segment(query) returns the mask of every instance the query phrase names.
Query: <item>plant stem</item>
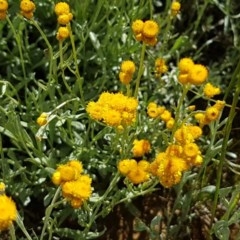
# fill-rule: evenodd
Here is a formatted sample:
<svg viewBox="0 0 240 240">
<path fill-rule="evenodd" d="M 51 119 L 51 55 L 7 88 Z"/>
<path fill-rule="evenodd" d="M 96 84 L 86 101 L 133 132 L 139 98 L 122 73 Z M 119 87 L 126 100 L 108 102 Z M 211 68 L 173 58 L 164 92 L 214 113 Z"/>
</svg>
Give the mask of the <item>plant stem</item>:
<svg viewBox="0 0 240 240">
<path fill-rule="evenodd" d="M 17 224 L 22 231 L 26 237 L 27 240 L 32 240 L 31 236 L 30 236 L 25 227 L 21 218 L 19 214 L 17 212 L 17 221 L 16 219 Z"/>
<path fill-rule="evenodd" d="M 138 73 L 136 81 L 136 85 L 134 95 L 135 98 L 137 98 L 138 94 L 139 88 L 141 77 L 144 71 L 144 58 L 146 50 L 146 44 L 144 43 L 143 42 L 142 47 L 140 59 L 140 61 Z"/>
<path fill-rule="evenodd" d="M 22 49 L 21 40 L 19 36 L 15 30 L 15 29 L 11 21 L 8 16 L 7 14 L 6 18 L 9 25 L 12 31 L 16 41 L 20 56 L 22 69 L 23 73 L 24 81 L 26 81 L 26 71 L 24 61 Z"/>
<path fill-rule="evenodd" d="M 51 203 L 47 208 L 45 213 L 44 224 L 43 228 L 41 233 L 40 240 L 43 240 L 44 239 L 44 235 L 48 224 L 48 221 L 50 217 L 52 211 L 55 205 L 55 203 L 58 197 L 61 190 L 61 189 L 59 186 L 58 189 L 56 191 Z"/>
<path fill-rule="evenodd" d="M 236 108 L 238 101 L 238 100 L 240 93 L 240 59 L 239 62 L 235 71 L 231 79 L 231 81 L 229 85 L 229 86 L 233 85 L 231 83 L 236 81 L 236 90 L 235 90 L 232 102 L 232 106 L 230 109 L 229 117 L 228 118 L 225 127 L 223 131 L 224 132 L 223 136 L 224 135 L 221 152 L 219 163 L 217 171 L 216 190 L 215 192 L 213 204 L 211 212 L 212 216 L 212 221 L 213 221 L 215 214 L 218 202 L 219 190 L 220 190 L 222 173 L 225 157 L 228 145 L 228 142 L 232 126 L 232 123 L 236 113 Z"/>
</svg>

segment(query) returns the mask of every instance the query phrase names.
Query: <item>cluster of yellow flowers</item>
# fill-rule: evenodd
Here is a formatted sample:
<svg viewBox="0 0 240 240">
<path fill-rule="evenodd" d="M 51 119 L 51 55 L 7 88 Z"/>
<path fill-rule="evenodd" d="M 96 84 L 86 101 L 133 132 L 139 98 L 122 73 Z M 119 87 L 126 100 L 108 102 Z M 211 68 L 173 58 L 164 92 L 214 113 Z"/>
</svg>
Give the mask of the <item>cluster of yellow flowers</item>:
<svg viewBox="0 0 240 240">
<path fill-rule="evenodd" d="M 158 77 L 167 72 L 168 70 L 168 68 L 166 64 L 164 59 L 162 58 L 157 58 L 155 61 L 155 73 L 156 77 Z"/>
<path fill-rule="evenodd" d="M 91 184 L 92 180 L 88 175 L 86 175 L 82 174 L 83 170 L 83 167 L 81 162 L 77 160 L 72 160 L 67 163 L 62 165 L 59 165 L 55 172 L 53 173 L 52 180 L 55 185 L 60 185 L 62 190 L 62 194 L 70 203 L 73 208 L 77 208 L 81 207 L 84 202 L 84 201 L 88 200 L 92 192 Z"/>
<path fill-rule="evenodd" d="M 201 152 L 198 146 L 195 142 L 195 139 L 199 138 L 202 134 L 201 128 L 197 126 L 188 125 L 184 125 L 176 131 L 174 135 L 175 143 L 168 146 L 165 152 L 161 152 L 157 155 L 155 160 L 150 164 L 150 171 L 153 175 L 158 177 L 160 182 L 164 187 L 168 188 L 180 182 L 183 172 L 189 169 L 194 166 L 198 166 L 202 163 L 202 159 Z"/>
<path fill-rule="evenodd" d="M 35 5 L 32 1 L 28 0 L 22 0 L 20 3 L 20 7 L 21 13 L 24 17 L 28 19 L 32 19 L 33 18 L 33 14 L 35 10 Z"/>
<path fill-rule="evenodd" d="M 61 26 L 58 28 L 57 37 L 58 40 L 63 40 L 69 37 L 70 33 L 69 29 L 67 25 L 69 24 L 73 17 L 72 13 L 70 12 L 70 8 L 68 4 L 65 2 L 60 2 L 55 5 L 55 12 L 58 17 L 57 21 Z"/>
<path fill-rule="evenodd" d="M 119 127 L 121 128 L 130 125 L 135 122 L 137 110 L 138 102 L 135 98 L 126 96 L 121 93 L 115 93 L 103 92 L 100 96 L 97 102 L 92 101 L 88 103 L 86 110 L 90 116 L 92 118 L 95 120 L 104 122 L 106 124 L 113 127 Z"/>
<path fill-rule="evenodd" d="M 5 184 L 1 182 L 0 183 L 0 232 L 8 229 L 15 220 L 16 220 L 17 216 L 17 210 L 15 202 L 9 197 L 5 195 Z"/>
<path fill-rule="evenodd" d="M 41 113 L 41 114 L 37 119 L 37 121 L 36 121 L 39 126 L 43 126 L 47 124 L 48 120 L 48 113 L 45 112 Z"/>
<path fill-rule="evenodd" d="M 134 184 L 139 184 L 149 180 L 150 176 L 149 172 L 149 168 L 150 164 L 146 160 L 142 160 L 138 162 L 134 159 L 124 159 L 118 162 L 118 171 L 123 175 L 131 182 Z"/>
<path fill-rule="evenodd" d="M 166 123 L 166 125 L 168 129 L 172 129 L 173 125 L 174 125 L 175 121 L 170 111 L 166 110 L 164 106 L 159 106 L 154 102 L 150 102 L 148 105 L 147 110 L 147 114 L 148 112 L 149 117 L 154 118 L 159 118 Z"/>
<path fill-rule="evenodd" d="M 136 69 L 134 62 L 129 60 L 125 60 L 127 61 L 123 61 L 121 65 L 119 76 L 120 81 L 124 84 L 126 85 L 129 84 L 133 77 L 133 75 Z"/>
<path fill-rule="evenodd" d="M 148 45 L 154 46 L 157 42 L 157 36 L 159 33 L 159 28 L 158 23 L 152 20 L 148 20 L 144 22 L 141 20 L 135 20 L 132 24 L 132 29 L 134 34 L 137 41 L 141 41 Z"/>
<path fill-rule="evenodd" d="M 180 2 L 176 1 L 173 1 L 171 5 L 171 16 L 175 17 L 173 16 L 175 16 L 180 12 L 181 6 Z"/>
<path fill-rule="evenodd" d="M 212 106 L 206 108 L 205 112 L 196 113 L 195 115 L 195 119 L 199 122 L 200 127 L 204 127 L 202 126 L 207 125 L 213 121 L 217 120 L 219 117 L 221 113 L 221 112 L 225 105 L 225 101 L 221 101 L 219 100 Z"/>
<path fill-rule="evenodd" d="M 214 86 L 210 83 L 206 83 L 203 90 L 205 96 L 209 98 L 211 98 L 215 96 L 216 95 L 220 94 L 221 92 L 220 88 Z"/>
<path fill-rule="evenodd" d="M 133 145 L 132 152 L 135 158 L 136 157 L 141 157 L 150 152 L 151 148 L 150 142 L 148 140 L 144 139 L 139 140 L 135 139 L 133 142 Z"/>
<path fill-rule="evenodd" d="M 178 66 L 179 70 L 178 81 L 183 84 L 187 84 L 200 85 L 206 81 L 208 77 L 208 71 L 206 67 L 200 64 L 195 64 L 191 58 L 183 58 L 179 60 Z"/>
<path fill-rule="evenodd" d="M 8 4 L 7 0 L 0 0 L 0 20 L 4 20 L 6 17 L 8 8 Z"/>
</svg>

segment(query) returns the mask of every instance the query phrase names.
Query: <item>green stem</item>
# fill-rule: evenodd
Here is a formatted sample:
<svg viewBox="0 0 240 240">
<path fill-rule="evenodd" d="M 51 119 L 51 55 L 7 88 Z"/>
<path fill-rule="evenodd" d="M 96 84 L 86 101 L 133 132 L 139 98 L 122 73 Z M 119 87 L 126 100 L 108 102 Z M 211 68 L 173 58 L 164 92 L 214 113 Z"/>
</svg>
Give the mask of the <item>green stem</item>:
<svg viewBox="0 0 240 240">
<path fill-rule="evenodd" d="M 15 29 L 11 21 L 8 16 L 7 14 L 6 18 L 9 25 L 12 31 L 16 41 L 20 56 L 22 69 L 24 78 L 25 81 L 26 79 L 26 71 L 24 61 L 22 49 L 21 40 L 19 36 L 15 30 Z"/>
<path fill-rule="evenodd" d="M 65 67 L 64 66 L 63 54 L 62 41 L 59 41 L 59 48 L 60 62 L 60 66 L 62 78 L 64 84 L 69 93 L 73 92 L 72 91 L 66 80 L 64 70 Z"/>
<path fill-rule="evenodd" d="M 175 118 L 175 122 L 172 130 L 172 133 L 170 141 L 172 142 L 173 141 L 173 137 L 175 132 L 179 126 L 179 123 L 183 122 L 179 120 L 181 120 L 181 112 L 184 100 L 186 98 L 188 90 L 189 90 L 190 86 L 190 85 L 186 84 L 188 85 L 183 85 L 183 91 L 181 96 L 177 105 Z"/>
<path fill-rule="evenodd" d="M 26 237 L 27 240 L 32 240 L 31 236 L 30 236 L 25 227 L 21 218 L 19 214 L 17 212 L 17 220 L 16 221 L 18 226 L 22 231 Z"/>
<path fill-rule="evenodd" d="M 11 240 L 16 240 L 15 229 L 13 224 L 11 224 L 9 229 L 9 233 L 11 238 Z"/>
<path fill-rule="evenodd" d="M 70 41 L 71 41 L 73 57 L 74 61 L 75 69 L 75 73 L 77 80 L 77 81 L 79 88 L 80 94 L 80 98 L 84 106 L 85 106 L 85 103 L 83 91 L 83 78 L 81 78 L 79 70 L 78 65 L 77 53 L 75 45 L 74 37 L 71 28 L 70 30 Z M 70 26 L 69 27 L 70 29 Z"/>
<path fill-rule="evenodd" d="M 139 88 L 141 77 L 144 71 L 144 60 L 146 49 L 146 44 L 144 43 L 143 42 L 142 47 L 140 59 L 140 61 L 138 73 L 136 81 L 135 91 L 134 93 L 134 97 L 137 98 L 138 94 Z"/>
<path fill-rule="evenodd" d="M 53 69 L 53 51 L 52 47 L 45 34 L 42 30 L 38 23 L 33 19 L 32 18 L 31 22 L 37 29 L 44 40 L 48 48 L 49 60 L 49 74 L 48 78 L 49 82 L 50 83 L 52 79 Z"/>
<path fill-rule="evenodd" d="M 59 186 L 58 189 L 57 189 L 53 198 L 50 205 L 47 208 L 45 213 L 44 224 L 43 228 L 41 233 L 40 240 L 43 240 L 44 239 L 44 235 L 48 224 L 49 219 L 53 209 L 55 206 L 55 204 L 61 190 L 61 189 Z"/>
<path fill-rule="evenodd" d="M 223 136 L 224 135 L 221 152 L 219 163 L 217 170 L 216 190 L 215 192 L 213 204 L 211 212 L 212 214 L 212 221 L 214 218 L 218 202 L 219 191 L 220 189 L 221 184 L 222 172 L 224 164 L 226 151 L 227 151 L 228 143 L 229 138 L 232 126 L 232 123 L 236 113 L 236 108 L 238 101 L 238 100 L 240 93 L 240 60 L 235 71 L 232 77 L 230 86 L 232 82 L 236 82 L 236 89 L 233 98 L 232 102 L 232 106 L 230 109 L 230 111 L 225 127 L 223 131 L 224 132 Z"/>
</svg>

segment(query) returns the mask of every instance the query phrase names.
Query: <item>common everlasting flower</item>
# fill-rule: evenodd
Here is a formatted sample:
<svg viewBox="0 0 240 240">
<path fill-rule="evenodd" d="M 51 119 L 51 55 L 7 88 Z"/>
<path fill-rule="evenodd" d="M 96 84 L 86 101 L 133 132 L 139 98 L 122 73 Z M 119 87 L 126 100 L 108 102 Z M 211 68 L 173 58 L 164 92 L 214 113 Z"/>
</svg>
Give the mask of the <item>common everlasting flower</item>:
<svg viewBox="0 0 240 240">
<path fill-rule="evenodd" d="M 8 8 L 8 4 L 7 0 L 0 0 L 0 20 L 4 20 L 6 17 Z"/>
<path fill-rule="evenodd" d="M 138 140 L 137 139 L 133 141 L 133 146 L 132 150 L 134 157 L 141 157 L 150 152 L 151 148 L 151 146 L 148 140 L 144 139 Z"/>
<path fill-rule="evenodd" d="M 56 185 L 60 185 L 62 189 L 62 194 L 65 199 L 70 203 L 73 208 L 77 208 L 81 207 L 84 202 L 84 201 L 88 200 L 92 192 L 91 184 L 92 180 L 88 175 L 84 175 L 82 174 L 83 170 L 83 167 L 81 162 L 77 160 L 71 160 L 65 164 L 59 165 L 55 172 L 53 173 L 52 178 L 52 182 Z"/>
<path fill-rule="evenodd" d="M 168 68 L 166 64 L 164 59 L 162 58 L 157 58 L 155 61 L 155 73 L 157 77 L 160 76 L 168 71 Z"/>
<path fill-rule="evenodd" d="M 119 76 L 120 81 L 124 84 L 129 84 L 132 79 L 134 73 L 136 69 L 134 62 L 129 60 L 125 60 L 127 61 L 123 61 L 121 65 Z"/>
<path fill-rule="evenodd" d="M 44 112 L 42 113 L 41 114 L 37 119 L 37 123 L 39 126 L 43 126 L 47 124 L 48 120 L 48 113 Z"/>
<path fill-rule="evenodd" d="M 58 28 L 57 34 L 56 38 L 60 41 L 62 41 L 70 36 L 70 32 L 68 28 L 69 27 L 62 26 Z"/>
<path fill-rule="evenodd" d="M 33 17 L 33 13 L 34 13 L 36 7 L 35 6 L 34 2 L 33 2 L 29 0 L 22 0 L 20 3 L 20 7 L 21 13 L 25 18 L 30 19 Z"/>
<path fill-rule="evenodd" d="M 7 230 L 16 219 L 17 217 L 17 209 L 15 204 L 13 200 L 9 197 L 4 194 L 1 194 L 0 197 L 0 231 L 2 231 Z"/>
<path fill-rule="evenodd" d="M 215 96 L 216 95 L 220 94 L 221 92 L 220 88 L 214 86 L 210 83 L 207 83 L 204 87 L 203 91 L 205 96 L 209 98 L 211 98 Z"/>
<path fill-rule="evenodd" d="M 63 15 L 71 13 L 70 12 L 70 8 L 68 3 L 64 2 L 60 2 L 56 4 L 54 9 L 56 14 L 56 15 L 60 16 L 58 15 Z"/>
<path fill-rule="evenodd" d="M 107 125 L 114 127 L 121 127 L 119 126 L 125 127 L 135 122 L 137 110 L 138 102 L 135 98 L 126 96 L 121 93 L 113 93 L 103 92 L 100 96 L 97 102 L 89 102 L 86 109 L 91 118 L 95 119 L 95 120 L 104 122 Z"/>
<path fill-rule="evenodd" d="M 157 42 L 157 36 L 159 32 L 159 27 L 157 23 L 153 20 L 148 20 L 144 22 L 143 21 L 138 19 L 139 20 L 135 20 L 132 24 L 132 29 L 134 34 L 137 41 L 143 41 L 145 44 L 154 46 Z"/>
<path fill-rule="evenodd" d="M 171 14 L 172 16 L 176 16 L 180 11 L 181 6 L 180 2 L 176 1 L 173 1 L 171 5 Z"/>
</svg>

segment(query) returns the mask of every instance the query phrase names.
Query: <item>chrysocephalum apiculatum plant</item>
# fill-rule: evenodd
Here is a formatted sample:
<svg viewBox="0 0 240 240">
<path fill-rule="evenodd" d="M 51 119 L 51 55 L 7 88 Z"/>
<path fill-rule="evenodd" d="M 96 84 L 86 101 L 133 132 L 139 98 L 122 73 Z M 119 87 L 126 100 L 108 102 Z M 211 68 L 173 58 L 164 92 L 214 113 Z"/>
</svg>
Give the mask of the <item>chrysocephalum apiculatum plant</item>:
<svg viewBox="0 0 240 240">
<path fill-rule="evenodd" d="M 215 216 L 219 195 L 227 199 L 229 191 L 220 187 L 224 158 L 226 154 L 231 126 L 240 89 L 235 89 L 232 107 L 228 119 L 221 118 L 223 109 L 230 106 L 219 95 L 223 93 L 211 77 L 211 69 L 183 53 L 174 54 L 171 48 L 177 48 L 178 40 L 174 43 L 171 39 L 175 21 L 181 21 L 181 3 L 177 1 L 167 1 L 164 19 L 153 13 L 152 2 L 138 4 L 132 1 L 128 7 L 121 2 L 109 4 L 108 1 L 99 1 L 96 5 L 89 1 L 82 3 L 71 1 L 40 3 L 36 1 L 21 0 L 16 13 L 16 3 L 0 0 L 0 22 L 11 33 L 2 37 L 13 42 L 14 51 L 10 54 L 9 61 L 13 73 L 6 71 L 0 72 L 2 90 L 1 94 L 0 143 L 1 164 L 0 181 L 0 234 L 7 234 L 12 239 L 90 239 L 99 238 L 107 231 L 102 220 L 120 203 L 130 203 L 139 196 L 145 197 L 154 192 L 166 201 L 160 208 L 162 212 L 149 223 L 137 220 L 135 226 L 136 231 L 146 230 L 150 239 L 182 239 L 191 235 L 191 229 L 187 229 L 186 225 L 191 225 L 198 209 L 208 201 L 210 220 L 209 228 L 204 234 L 209 240 L 213 234 L 220 239 L 228 236 L 230 224 L 237 223 L 237 216 L 233 212 L 237 207 L 239 188 L 234 189 L 229 201 L 229 207 L 216 223 Z M 43 11 L 54 24 L 54 32 L 49 32 L 41 19 Z M 34 210 L 34 204 L 38 206 L 40 217 L 30 220 L 34 213 L 28 216 L 30 210 Z M 219 169 L 216 182 L 212 182 L 208 175 L 215 168 Z M 231 89 L 238 75 L 239 65 L 232 77 Z M 199 108 L 196 101 L 204 101 L 204 108 Z M 225 131 L 226 139 L 220 139 L 221 131 Z M 7 49 L 7 41 L 0 43 Z"/>
</svg>

